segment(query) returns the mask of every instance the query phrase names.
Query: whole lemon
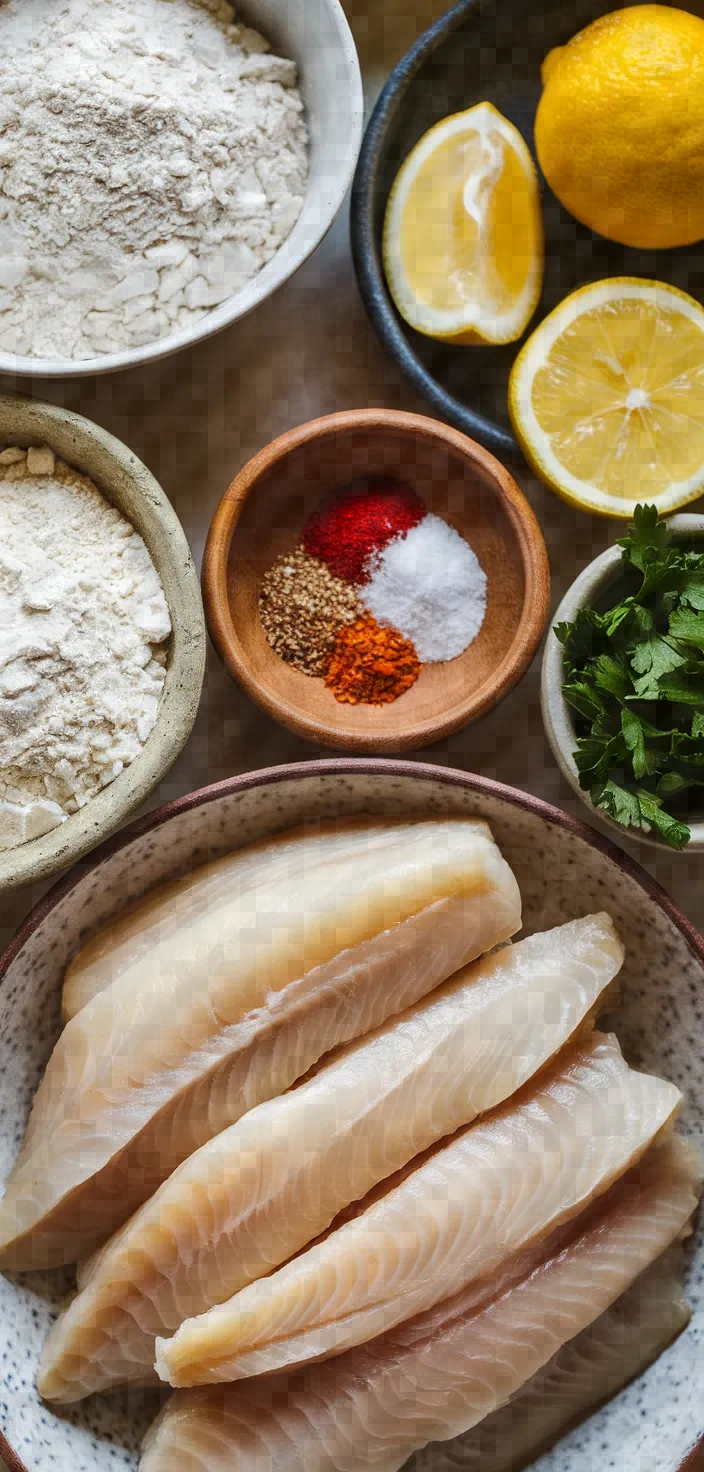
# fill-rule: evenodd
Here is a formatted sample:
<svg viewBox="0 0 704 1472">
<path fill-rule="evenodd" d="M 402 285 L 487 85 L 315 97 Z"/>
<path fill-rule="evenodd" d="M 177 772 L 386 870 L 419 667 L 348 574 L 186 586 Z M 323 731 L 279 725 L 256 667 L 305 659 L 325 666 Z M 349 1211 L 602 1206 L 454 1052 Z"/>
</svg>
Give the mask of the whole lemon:
<svg viewBox="0 0 704 1472">
<path fill-rule="evenodd" d="M 551 188 L 567 210 L 596 233 L 626 245 L 641 248 L 676 247 L 704 239 L 704 21 L 688 12 L 651 3 L 617 11 L 602 17 L 546 56 L 542 69 L 543 91 L 534 125 L 538 161 Z"/>
</svg>

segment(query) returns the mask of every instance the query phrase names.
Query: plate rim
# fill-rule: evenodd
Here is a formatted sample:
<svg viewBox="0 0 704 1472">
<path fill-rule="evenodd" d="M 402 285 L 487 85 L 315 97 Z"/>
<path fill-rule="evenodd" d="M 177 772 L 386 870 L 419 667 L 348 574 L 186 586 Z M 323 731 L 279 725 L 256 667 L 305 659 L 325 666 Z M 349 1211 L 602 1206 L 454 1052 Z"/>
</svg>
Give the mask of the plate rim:
<svg viewBox="0 0 704 1472">
<path fill-rule="evenodd" d="M 460 787 L 508 802 L 576 836 L 613 861 L 656 901 L 679 930 L 694 955 L 704 965 L 704 936 L 663 886 L 624 850 L 585 821 L 521 789 L 469 771 L 413 760 L 366 756 L 354 756 L 279 764 L 231 776 L 194 790 L 161 805 L 119 830 L 74 866 L 39 899 L 0 956 L 0 1006 L 2 984 L 17 955 L 44 919 L 87 875 L 148 832 L 161 827 L 173 817 L 229 795 L 261 786 L 269 786 L 304 776 L 379 775 L 395 777 L 419 776 L 425 780 L 440 781 L 451 787 Z"/>
<path fill-rule="evenodd" d="M 0 1430 L 0 1457 L 4 1463 L 8 1472 L 29 1472 L 29 1470 L 15 1452 Z"/>
</svg>

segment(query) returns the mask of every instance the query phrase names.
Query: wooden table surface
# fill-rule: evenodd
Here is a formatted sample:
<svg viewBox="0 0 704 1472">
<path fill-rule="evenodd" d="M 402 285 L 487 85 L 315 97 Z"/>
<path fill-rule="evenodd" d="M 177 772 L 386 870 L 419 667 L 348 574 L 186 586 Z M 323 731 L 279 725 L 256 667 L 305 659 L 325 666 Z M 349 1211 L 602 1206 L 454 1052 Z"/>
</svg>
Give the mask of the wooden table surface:
<svg viewBox="0 0 704 1472">
<path fill-rule="evenodd" d="M 312 417 L 341 408 L 385 405 L 429 412 L 379 346 L 360 303 L 350 259 L 347 215 L 345 211 L 317 254 L 284 289 L 247 319 L 187 352 L 139 370 L 74 382 L 4 380 L 1 386 L 57 401 L 90 417 L 124 440 L 149 466 L 170 497 L 185 527 L 195 558 L 199 562 L 210 519 L 227 484 L 249 457 L 277 434 Z M 279 728 L 234 687 L 211 648 L 201 711 L 186 751 L 152 797 L 150 807 L 233 773 L 321 754 L 316 748 Z M 544 737 L 539 713 L 539 657 L 524 680 L 503 705 L 487 718 L 436 747 L 417 753 L 418 758 L 485 774 L 534 793 L 576 813 L 584 811 L 562 781 Z M 347 0 L 346 6 L 360 52 L 368 100 L 374 97 L 384 76 L 416 36 L 445 6 L 438 0 Z M 517 475 L 536 512 L 548 543 L 555 603 L 578 571 L 618 533 L 615 524 L 574 511 L 536 482 L 526 470 Z M 674 895 L 694 921 L 704 929 L 704 857 L 657 855 L 638 843 L 627 846 Z M 38 886 L 0 897 L 0 942 L 6 942 L 43 887 Z"/>
<path fill-rule="evenodd" d="M 247 319 L 191 350 L 144 369 L 70 383 L 4 379 L 0 386 L 64 404 L 98 422 L 127 443 L 148 465 L 170 497 L 182 521 L 196 560 L 200 559 L 210 519 L 228 483 L 249 457 L 276 435 L 312 417 L 346 407 L 387 406 L 429 412 L 378 345 L 358 297 L 349 251 L 347 215 L 346 210 L 316 255 L 281 292 Z M 200 714 L 185 752 L 150 800 L 149 808 L 228 775 L 287 761 L 303 761 L 325 753 L 274 725 L 230 682 L 211 647 Z M 500 708 L 478 724 L 431 749 L 416 753 L 418 759 L 474 771 L 520 787 L 582 816 L 584 811 L 561 779 L 544 738 L 539 712 L 539 656 L 524 680 Z M 438 0 L 343 0 L 358 43 L 368 101 L 373 100 L 384 76 L 421 30 L 447 7 Z M 614 524 L 573 511 L 523 471 L 517 474 L 543 529 L 553 570 L 553 607 L 578 571 L 618 535 Z M 667 887 L 698 926 L 704 928 L 704 857 L 657 855 L 636 842 L 624 845 Z M 0 896 L 0 943 L 4 945 L 46 884 Z M 704 1455 L 689 1470 L 704 1472 Z"/>
</svg>

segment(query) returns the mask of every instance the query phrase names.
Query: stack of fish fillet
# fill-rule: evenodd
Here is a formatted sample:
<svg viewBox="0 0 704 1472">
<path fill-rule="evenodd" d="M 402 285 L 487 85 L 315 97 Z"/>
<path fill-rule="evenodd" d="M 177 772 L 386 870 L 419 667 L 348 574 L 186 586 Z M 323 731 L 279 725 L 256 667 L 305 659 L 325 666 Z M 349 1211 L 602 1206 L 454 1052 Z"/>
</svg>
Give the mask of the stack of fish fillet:
<svg viewBox="0 0 704 1472">
<path fill-rule="evenodd" d="M 48 1065 L 0 1212 L 0 1266 L 20 1270 L 78 1261 L 78 1293 L 51 1330 L 39 1369 L 39 1391 L 50 1401 L 69 1403 L 125 1382 L 178 1386 L 145 1444 L 143 1472 L 353 1472 L 362 1468 L 398 1469 L 414 1454 L 414 1467 L 506 1472 L 642 1369 L 686 1323 L 674 1244 L 685 1235 L 698 1197 L 699 1161 L 670 1128 L 681 1098 L 674 1086 L 628 1068 L 613 1037 L 594 1031 L 624 957 L 609 916 L 597 913 L 508 945 L 521 923 L 519 890 L 486 825 L 467 819 L 324 823 L 251 846 L 163 887 L 89 943 L 70 966 L 63 995 L 66 1025 Z"/>
</svg>

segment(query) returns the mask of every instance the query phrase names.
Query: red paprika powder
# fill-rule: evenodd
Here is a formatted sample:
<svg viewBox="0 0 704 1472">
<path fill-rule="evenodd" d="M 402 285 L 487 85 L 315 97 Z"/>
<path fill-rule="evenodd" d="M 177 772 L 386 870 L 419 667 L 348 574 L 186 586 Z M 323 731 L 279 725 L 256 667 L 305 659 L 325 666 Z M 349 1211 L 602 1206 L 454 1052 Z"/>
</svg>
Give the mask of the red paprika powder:
<svg viewBox="0 0 704 1472">
<path fill-rule="evenodd" d="M 419 497 L 407 485 L 386 480 L 367 481 L 365 488 L 356 489 L 310 516 L 304 528 L 302 539 L 305 552 L 325 563 L 334 575 L 352 584 L 361 585 L 370 579 L 365 565 L 370 554 L 385 547 L 394 538 L 407 532 L 424 518 L 426 509 Z"/>
</svg>

